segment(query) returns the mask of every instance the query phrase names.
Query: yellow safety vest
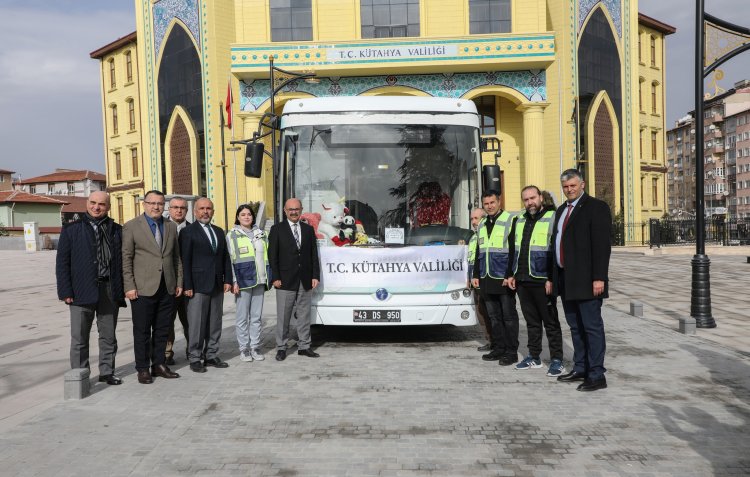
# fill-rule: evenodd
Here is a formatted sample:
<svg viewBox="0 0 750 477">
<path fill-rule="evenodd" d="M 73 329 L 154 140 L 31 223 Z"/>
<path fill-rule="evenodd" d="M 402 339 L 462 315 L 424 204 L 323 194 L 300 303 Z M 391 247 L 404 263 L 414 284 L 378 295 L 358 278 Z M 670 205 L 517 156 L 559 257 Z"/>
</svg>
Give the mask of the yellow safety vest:
<svg viewBox="0 0 750 477">
<path fill-rule="evenodd" d="M 534 278 L 545 279 L 549 277 L 547 266 L 550 251 L 550 244 L 555 211 L 546 211 L 535 223 L 530 239 L 528 260 L 529 270 L 529 275 Z M 523 214 L 516 220 L 515 235 L 515 248 L 514 275 L 518 272 L 519 260 L 526 218 Z"/>
<path fill-rule="evenodd" d="M 232 261 L 236 279 L 240 289 L 249 289 L 259 285 L 255 257 L 255 248 L 250 238 L 245 234 L 233 229 L 229 233 L 231 244 L 229 250 Z M 271 282 L 271 273 L 267 255 L 268 246 L 264 238 L 264 256 L 266 267 L 266 286 L 269 286 Z"/>
<path fill-rule="evenodd" d="M 478 251 L 479 255 L 478 259 L 480 268 L 479 272 L 480 277 L 484 278 L 488 276 L 495 279 L 504 279 L 508 264 L 509 258 L 509 246 L 508 239 L 513 219 L 514 216 L 504 210 L 496 219 L 491 235 L 488 238 L 485 218 L 479 223 Z"/>
<path fill-rule="evenodd" d="M 468 273 L 469 279 L 473 279 L 473 268 L 476 256 L 477 233 L 474 233 L 470 239 L 468 245 Z"/>
</svg>

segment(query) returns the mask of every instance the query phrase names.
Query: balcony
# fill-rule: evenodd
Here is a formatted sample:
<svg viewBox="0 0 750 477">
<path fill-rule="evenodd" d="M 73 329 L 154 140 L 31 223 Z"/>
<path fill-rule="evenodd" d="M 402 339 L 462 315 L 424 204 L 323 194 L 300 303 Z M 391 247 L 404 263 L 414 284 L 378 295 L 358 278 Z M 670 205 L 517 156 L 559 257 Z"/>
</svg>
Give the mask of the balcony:
<svg viewBox="0 0 750 477">
<path fill-rule="evenodd" d="M 249 44 L 235 44 L 231 46 L 231 71 L 238 78 L 246 81 L 268 78 L 269 57 L 273 55 L 275 66 L 297 72 L 311 70 L 320 76 L 364 76 L 374 74 L 430 73 L 436 71 L 438 63 L 440 72 L 476 72 L 545 69 L 556 60 L 556 45 L 554 32 L 514 33 L 479 35 L 470 35 L 459 37 L 405 37 L 350 40 L 339 43 L 323 42 L 284 42 Z"/>
</svg>

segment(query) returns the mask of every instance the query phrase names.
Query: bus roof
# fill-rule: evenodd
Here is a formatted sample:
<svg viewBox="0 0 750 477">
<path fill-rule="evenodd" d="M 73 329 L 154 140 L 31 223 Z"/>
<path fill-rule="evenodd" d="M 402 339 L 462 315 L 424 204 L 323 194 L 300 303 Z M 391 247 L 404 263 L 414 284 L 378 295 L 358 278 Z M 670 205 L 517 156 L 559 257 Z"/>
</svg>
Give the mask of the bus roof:
<svg viewBox="0 0 750 477">
<path fill-rule="evenodd" d="M 365 111 L 378 112 L 404 112 L 427 113 L 449 113 L 464 114 L 469 113 L 478 114 L 474 101 L 462 99 L 403 96 L 348 96 L 346 97 L 333 97 L 294 99 L 287 102 L 284 107 L 283 114 L 307 113 L 327 113 Z"/>
</svg>

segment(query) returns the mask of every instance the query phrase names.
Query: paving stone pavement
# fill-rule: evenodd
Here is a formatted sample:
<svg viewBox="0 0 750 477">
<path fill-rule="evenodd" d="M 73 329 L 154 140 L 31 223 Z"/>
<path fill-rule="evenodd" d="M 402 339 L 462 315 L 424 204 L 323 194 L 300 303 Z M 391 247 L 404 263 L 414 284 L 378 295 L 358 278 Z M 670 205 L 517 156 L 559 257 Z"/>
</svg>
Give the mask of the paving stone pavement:
<svg viewBox="0 0 750 477">
<path fill-rule="evenodd" d="M 115 388 L 97 384 L 91 397 L 81 401 L 62 401 L 62 374 L 67 367 L 66 313 L 45 277 L 54 253 L 14 257 L 17 288 L 34 279 L 44 283 L 33 297 L 17 295 L 4 272 L 0 276 L 0 323 L 10 331 L 0 339 L 0 414 L 21 393 L 28 402 L 35 394 L 56 391 L 39 412 L 11 425 L 0 415 L 0 475 L 100 475 L 405 476 L 610 476 L 671 476 L 750 475 L 750 459 L 747 430 L 750 423 L 750 360 L 733 342 L 719 343 L 705 338 L 712 330 L 700 330 L 695 337 L 676 333 L 676 323 L 630 316 L 619 310 L 618 295 L 604 309 L 607 343 L 608 390 L 585 394 L 545 376 L 545 369 L 518 371 L 482 361 L 475 347 L 482 341 L 479 328 L 316 328 L 312 336 L 321 357 L 315 360 L 292 354 L 283 364 L 273 360 L 274 294 L 266 294 L 263 362 L 242 363 L 235 349 L 233 303 L 226 301 L 222 350 L 231 367 L 198 375 L 189 371 L 182 355 L 175 368 L 183 377 L 170 381 L 159 378 L 150 386 L 139 385 L 132 370 L 132 348 L 128 346 L 129 326 L 124 313 L 118 326 L 120 372 L 126 383 Z M 634 254 L 614 254 L 612 271 L 634 266 L 638 276 L 614 280 L 613 287 L 639 291 L 638 280 L 665 272 L 664 262 Z M 40 383 L 23 377 L 25 358 L 33 361 L 32 373 L 50 369 Z M 747 298 L 738 298 L 734 308 L 739 330 L 748 312 Z M 569 333 L 563 324 L 566 358 L 571 356 Z M 33 360 L 43 346 L 49 349 L 49 359 Z M 688 284 L 674 284 L 674 301 Z M 521 352 L 525 351 L 525 328 L 521 327 Z M 735 284 L 737 295 L 745 287 Z"/>
</svg>

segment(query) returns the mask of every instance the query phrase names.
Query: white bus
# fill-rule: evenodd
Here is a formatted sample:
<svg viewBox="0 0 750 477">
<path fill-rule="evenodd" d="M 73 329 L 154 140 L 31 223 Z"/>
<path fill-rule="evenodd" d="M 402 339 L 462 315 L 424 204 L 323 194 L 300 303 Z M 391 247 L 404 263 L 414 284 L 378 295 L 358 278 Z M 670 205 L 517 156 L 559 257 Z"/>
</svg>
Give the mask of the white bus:
<svg viewBox="0 0 750 477">
<path fill-rule="evenodd" d="M 467 244 L 471 235 L 469 214 L 472 207 L 480 203 L 481 158 L 478 115 L 474 103 L 470 100 L 396 96 L 297 99 L 286 102 L 280 120 L 279 184 L 275 184 L 280 205 L 289 197 L 299 197 L 303 206 L 303 220 L 315 227 L 320 251 L 321 283 L 313 296 L 312 323 L 326 325 L 442 325 L 469 326 L 476 324 L 472 293 L 468 286 Z"/>
</svg>

